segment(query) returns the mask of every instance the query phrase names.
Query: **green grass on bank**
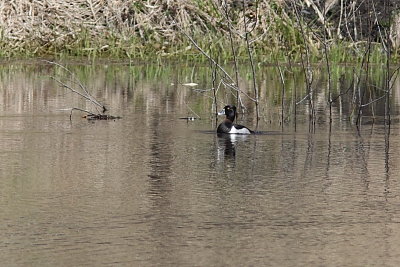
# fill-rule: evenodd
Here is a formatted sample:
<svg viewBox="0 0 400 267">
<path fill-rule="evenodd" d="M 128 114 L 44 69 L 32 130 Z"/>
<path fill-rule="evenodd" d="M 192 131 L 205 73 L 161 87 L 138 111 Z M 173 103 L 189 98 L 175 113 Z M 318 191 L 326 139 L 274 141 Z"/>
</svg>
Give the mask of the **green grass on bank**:
<svg viewBox="0 0 400 267">
<path fill-rule="evenodd" d="M 191 43 L 187 40 L 172 44 L 167 41 L 153 42 L 144 43 L 140 40 L 134 37 L 124 40 L 111 36 L 106 37 L 104 40 L 93 40 L 82 34 L 79 38 L 68 43 L 61 45 L 50 44 L 42 45 L 35 42 L 25 44 L 17 47 L 11 47 L 8 42 L 0 39 L 0 57 L 5 58 L 24 58 L 47 57 L 64 58 L 75 57 L 86 58 L 92 60 L 99 58 L 121 59 L 156 60 L 164 59 L 183 60 L 191 60 L 199 62 L 205 62 L 209 60 Z M 258 43 L 251 48 L 255 58 L 258 63 L 272 64 L 276 62 L 299 62 L 306 57 L 306 51 L 304 46 L 300 45 L 294 48 L 278 47 L 270 47 L 266 44 Z M 340 42 L 331 43 L 327 51 L 328 55 L 328 59 L 330 63 L 354 63 L 361 62 L 365 56 L 367 49 L 365 44 L 354 45 L 352 43 Z M 231 48 L 231 44 L 229 40 L 212 36 L 203 37 L 195 39 L 198 44 L 206 53 L 219 62 L 230 61 L 234 60 Z M 369 63 L 384 63 L 386 60 L 386 54 L 381 44 L 375 43 L 371 45 L 369 52 Z M 234 43 L 237 60 L 242 61 L 248 59 L 248 49 L 245 43 L 240 44 Z M 326 61 L 325 50 L 321 49 L 314 50 L 310 49 L 310 60 L 314 63 L 322 62 Z M 396 53 L 392 53 L 392 61 L 397 62 L 399 58 Z"/>
</svg>

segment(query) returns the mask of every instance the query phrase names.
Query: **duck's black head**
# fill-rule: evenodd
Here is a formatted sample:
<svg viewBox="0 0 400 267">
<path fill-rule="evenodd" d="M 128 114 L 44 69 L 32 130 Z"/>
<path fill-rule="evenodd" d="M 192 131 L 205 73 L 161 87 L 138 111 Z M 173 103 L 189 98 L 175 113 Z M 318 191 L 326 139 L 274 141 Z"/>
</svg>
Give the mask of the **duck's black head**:
<svg viewBox="0 0 400 267">
<path fill-rule="evenodd" d="M 227 119 L 233 122 L 234 122 L 236 115 L 236 107 L 232 105 L 228 105 L 224 107 L 223 111 L 226 116 Z"/>
</svg>

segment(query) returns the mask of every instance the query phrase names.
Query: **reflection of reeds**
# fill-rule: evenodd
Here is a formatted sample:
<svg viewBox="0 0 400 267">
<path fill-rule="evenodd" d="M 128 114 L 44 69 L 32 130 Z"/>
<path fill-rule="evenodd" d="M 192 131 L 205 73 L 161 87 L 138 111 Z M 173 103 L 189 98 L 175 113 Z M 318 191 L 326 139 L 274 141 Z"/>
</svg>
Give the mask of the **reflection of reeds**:
<svg viewBox="0 0 400 267">
<path fill-rule="evenodd" d="M 116 113 L 124 117 L 124 109 L 136 109 L 144 112 L 156 105 L 172 105 L 174 110 L 179 116 L 188 114 L 187 102 L 194 112 L 203 118 L 207 118 L 212 110 L 214 99 L 211 80 L 211 69 L 201 64 L 189 67 L 186 65 L 166 64 L 162 67 L 155 64 L 143 66 L 111 65 L 76 65 L 66 64 L 96 98 Z M 0 107 L 4 114 L 61 114 L 58 110 L 73 106 L 85 109 L 90 109 L 90 101 L 84 101 L 74 94 L 59 88 L 58 84 L 47 77 L 50 76 L 62 77 L 62 71 L 40 64 L 30 64 L 0 65 Z M 257 69 L 257 85 L 259 89 L 260 114 L 262 123 L 275 124 L 283 121 L 286 126 L 295 125 L 297 117 L 298 123 L 304 122 L 309 114 L 309 101 L 304 101 L 296 106 L 298 99 L 308 93 L 302 67 L 280 65 L 280 69 L 275 67 L 262 67 Z M 363 117 L 381 119 L 385 114 L 385 70 L 378 66 L 370 66 L 369 76 L 353 67 L 331 66 L 332 124 L 337 127 L 350 118 L 354 109 L 361 102 L 357 99 L 359 88 L 365 91 L 363 100 Z M 329 123 L 329 92 L 327 88 L 328 73 L 324 68 L 314 68 L 315 117 L 316 123 Z M 394 115 L 399 114 L 399 81 L 392 78 L 390 86 L 390 112 Z M 250 71 L 248 66 L 240 65 L 239 70 L 239 86 L 244 93 L 251 94 L 253 90 L 252 79 L 245 74 Z M 251 100 L 244 98 L 244 104 L 249 107 L 245 119 L 256 125 L 254 105 Z M 225 95 L 224 90 L 220 90 L 216 96 L 219 100 L 224 99 L 233 103 L 234 95 Z M 180 85 L 189 78 L 199 84 L 193 88 Z M 232 66 L 227 71 L 234 71 Z M 67 120 L 69 114 L 64 112 Z M 284 80 L 284 89 L 281 85 Z"/>
</svg>

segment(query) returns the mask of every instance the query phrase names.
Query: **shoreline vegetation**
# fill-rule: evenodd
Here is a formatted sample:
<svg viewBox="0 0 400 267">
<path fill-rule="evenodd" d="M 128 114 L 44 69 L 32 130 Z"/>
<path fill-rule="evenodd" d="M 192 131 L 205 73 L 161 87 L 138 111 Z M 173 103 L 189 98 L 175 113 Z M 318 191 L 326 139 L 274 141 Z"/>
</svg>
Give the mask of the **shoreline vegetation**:
<svg viewBox="0 0 400 267">
<path fill-rule="evenodd" d="M 269 63 L 295 61 L 300 62 L 305 54 L 310 62 L 322 62 L 328 60 L 335 63 L 363 61 L 367 49 L 369 63 L 385 63 L 388 56 L 393 60 L 397 61 L 400 49 L 400 3 L 395 0 L 325 0 L 195 0 L 148 0 L 144 1 L 134 0 L 75 0 L 71 1 L 57 0 L 9 0 L 0 3 L 0 57 L 6 58 L 25 57 L 68 57 L 149 59 L 163 58 L 208 60 L 204 53 L 217 60 L 237 60 L 255 57 L 259 63 Z M 198 51 L 203 48 L 203 55 Z"/>
</svg>

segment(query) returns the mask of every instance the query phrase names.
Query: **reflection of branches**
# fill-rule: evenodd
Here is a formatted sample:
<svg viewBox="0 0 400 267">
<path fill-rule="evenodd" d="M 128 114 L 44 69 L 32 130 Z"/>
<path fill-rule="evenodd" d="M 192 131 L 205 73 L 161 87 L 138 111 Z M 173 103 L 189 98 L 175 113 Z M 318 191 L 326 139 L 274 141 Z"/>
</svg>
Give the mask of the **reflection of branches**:
<svg viewBox="0 0 400 267">
<path fill-rule="evenodd" d="M 284 105 L 285 91 L 286 86 L 285 85 L 285 81 L 283 73 L 281 68 L 279 64 L 277 64 L 278 70 L 279 70 L 280 78 L 282 86 L 281 105 L 281 127 L 283 131 L 284 119 Z"/>
<path fill-rule="evenodd" d="M 214 111 L 216 115 L 218 111 L 217 104 L 217 89 L 218 91 L 219 85 L 218 88 L 216 87 L 217 71 L 217 66 L 215 65 L 210 67 L 212 67 L 212 79 L 213 103 L 215 108 Z"/>
<path fill-rule="evenodd" d="M 353 88 L 354 84 L 354 78 L 353 78 L 351 83 L 347 89 L 347 90 L 342 93 L 339 93 L 336 97 L 331 100 L 332 103 L 336 102 L 339 98 L 345 95 Z"/>
<path fill-rule="evenodd" d="M 385 123 L 385 170 L 386 174 L 389 174 L 389 167 L 390 151 L 390 123 L 388 127 Z"/>
</svg>

